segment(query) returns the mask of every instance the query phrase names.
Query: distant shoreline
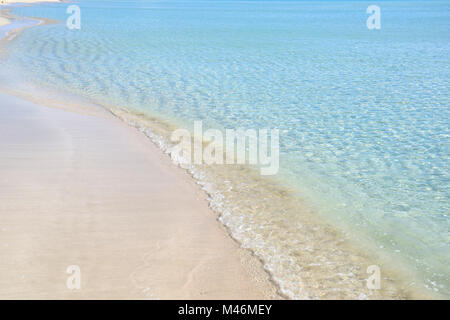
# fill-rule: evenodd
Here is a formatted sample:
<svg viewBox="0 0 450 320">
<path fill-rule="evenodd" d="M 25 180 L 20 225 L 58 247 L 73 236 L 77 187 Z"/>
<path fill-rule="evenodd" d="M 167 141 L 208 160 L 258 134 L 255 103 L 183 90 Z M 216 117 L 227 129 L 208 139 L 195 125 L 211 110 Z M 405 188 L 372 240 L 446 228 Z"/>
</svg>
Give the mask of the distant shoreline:
<svg viewBox="0 0 450 320">
<path fill-rule="evenodd" d="M 21 3 L 32 4 L 36 3 L 53 2 L 64 2 L 60 0 L 0 0 L 0 5 L 7 5 L 15 3 Z"/>
<path fill-rule="evenodd" d="M 45 18 L 29 17 L 24 17 L 27 19 L 24 21 L 16 21 L 16 17 L 10 13 L 10 9 L 2 9 L 0 12 L 0 19 L 3 18 L 9 22 L 0 27 L 0 46 L 1 46 L 14 39 L 19 33 L 28 28 L 37 26 L 42 25 L 60 23 L 52 19 Z"/>
</svg>

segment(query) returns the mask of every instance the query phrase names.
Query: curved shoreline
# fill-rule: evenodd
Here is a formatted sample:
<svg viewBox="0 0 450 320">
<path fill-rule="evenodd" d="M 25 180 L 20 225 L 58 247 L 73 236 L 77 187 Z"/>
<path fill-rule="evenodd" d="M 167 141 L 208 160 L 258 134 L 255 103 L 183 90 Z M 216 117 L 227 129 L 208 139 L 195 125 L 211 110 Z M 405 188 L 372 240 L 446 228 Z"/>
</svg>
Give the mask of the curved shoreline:
<svg viewBox="0 0 450 320">
<path fill-rule="evenodd" d="M 2 105 L 0 109 L 3 132 L 0 142 L 3 152 L 1 174 L 5 180 L 0 183 L 2 209 L 5 213 L 1 225 L 1 260 L 9 263 L 0 264 L 0 296 L 4 299 L 252 299 L 280 298 L 258 261 L 235 244 L 220 226 L 195 183 L 174 167 L 155 146 L 138 132 L 101 109 L 96 109 L 94 115 L 49 108 L 1 94 Z M 75 264 L 81 268 L 82 284 L 79 291 L 65 289 L 66 277 L 65 268 Z"/>
<path fill-rule="evenodd" d="M 228 232 L 231 234 L 232 238 L 239 242 L 240 245 L 242 245 L 242 242 L 236 239 L 236 237 L 234 237 L 232 231 Z M 138 126 L 139 129 L 145 130 L 146 129 Z M 257 256 L 259 260 L 260 259 L 262 262 L 261 257 Z M 225 225 L 226 227 L 226 223 L 224 223 Z M 151 126 L 148 127 L 151 128 Z M 213 205 L 212 205 L 213 207 L 215 206 Z M 227 227 L 228 229 L 228 226 Z"/>
<path fill-rule="evenodd" d="M 205 193 L 208 197 L 209 207 L 217 214 L 220 225 L 226 229 L 229 237 L 252 256 L 260 262 L 272 283 L 282 297 L 287 298 L 311 298 L 318 297 L 316 292 L 313 296 L 309 291 L 299 295 L 293 292 L 289 285 L 282 285 L 285 280 L 276 275 L 275 269 L 276 265 L 270 266 L 268 263 L 270 257 L 259 254 L 249 244 L 245 245 L 245 238 L 243 238 L 233 230 L 235 222 L 229 217 L 224 219 L 225 210 L 222 207 L 221 200 L 224 196 L 222 190 L 207 188 L 215 178 L 211 177 L 208 181 L 203 181 L 198 177 L 203 175 L 205 172 L 201 170 L 200 172 L 193 171 L 194 168 L 182 168 L 196 184 L 201 186 L 201 192 Z M 169 147 L 168 140 L 168 134 L 171 130 L 165 131 L 164 129 L 172 127 L 168 124 L 157 120 L 148 122 L 145 115 L 136 114 L 137 116 L 128 110 L 119 109 L 114 106 L 99 104 L 100 107 L 108 111 L 117 118 L 131 127 L 134 127 L 143 133 L 165 153 Z M 328 226 L 317 219 L 311 220 L 314 217 L 309 214 L 304 223 L 309 224 L 313 221 L 312 226 L 322 225 L 330 234 L 335 234 L 336 230 L 331 231 Z M 278 194 L 287 194 L 285 190 L 276 186 L 269 187 Z M 365 280 L 365 273 L 361 271 L 355 284 L 359 287 L 358 283 Z M 306 211 L 303 204 L 293 204 L 297 210 Z M 37 97 L 33 97 L 33 101 L 39 104 L 48 105 Z M 332 239 L 327 239 L 335 242 L 338 247 L 338 235 Z M 161 131 L 154 132 L 158 125 L 162 125 Z M 52 107 L 61 107 L 61 103 L 56 102 Z M 360 294 L 359 289 L 352 298 L 357 298 Z M 362 295 L 368 299 L 370 297 L 368 292 Z M 313 257 L 311 262 L 301 261 L 306 264 L 315 262 Z M 246 173 L 253 176 L 253 169 Z M 255 181 L 260 181 L 261 177 L 257 176 Z M 225 172 L 227 180 L 230 172 Z M 295 282 L 298 281 L 293 279 L 292 284 L 296 286 Z M 240 175 L 239 169 L 234 174 Z M 287 199 L 283 197 L 279 201 L 284 201 Z M 214 192 L 220 193 L 214 197 Z M 271 184 L 266 181 L 265 186 Z M 62 107 L 65 110 L 72 108 Z M 325 235 L 327 231 L 321 231 Z M 375 295 L 376 297 L 381 298 L 382 296 Z M 179 165 L 176 161 L 174 165 Z M 328 273 L 334 272 L 330 270 Z M 363 287 L 358 288 L 363 290 Z"/>
<path fill-rule="evenodd" d="M 1 26 L 0 27 L 7 30 L 3 30 L 3 36 L 0 32 L 0 42 L 0 46 L 5 44 L 7 42 L 14 40 L 20 33 L 28 28 L 44 25 L 56 24 L 60 22 L 55 20 L 46 18 L 30 17 L 21 17 L 20 16 L 21 20 L 25 19 L 25 21 L 30 22 L 36 22 L 36 24 L 31 24 L 21 21 L 17 21 L 19 17 L 11 13 L 11 8 L 0 10 L 0 18 L 2 17 L 8 21 L 8 23 Z"/>
<path fill-rule="evenodd" d="M 29 162 L 13 163 L 2 157 L 2 168 L 9 167 L 10 183 L 0 185 L 0 189 L 16 189 L 23 193 L 21 205 L 16 198 L 17 194 L 9 194 L 1 201 L 10 214 L 2 225 L 2 239 L 8 240 L 8 247 L 15 247 L 26 251 L 30 244 L 14 237 L 10 230 L 19 228 L 20 233 L 36 239 L 45 249 L 27 254 L 27 259 L 34 261 L 42 255 L 53 257 L 41 262 L 50 270 L 61 267 L 59 260 L 74 261 L 78 259 L 84 274 L 94 278 L 102 278 L 95 269 L 108 269 L 110 265 L 119 265 L 120 269 L 106 272 L 105 276 L 119 281 L 119 285 L 112 283 L 107 293 L 102 292 L 106 284 L 101 281 L 93 281 L 86 292 L 72 293 L 62 289 L 64 273 L 55 275 L 51 283 L 44 282 L 37 286 L 17 283 L 15 272 L 22 272 L 26 278 L 53 277 L 38 270 L 34 271 L 22 265 L 0 266 L 2 271 L 0 296 L 6 299 L 27 298 L 50 298 L 87 299 L 110 298 L 128 299 L 132 298 L 199 299 L 279 299 L 276 286 L 264 270 L 259 260 L 248 251 L 239 247 L 227 234 L 204 199 L 204 195 L 191 179 L 186 179 L 184 172 L 177 170 L 152 143 L 138 132 L 102 108 L 92 108 L 89 115 L 82 110 L 65 106 L 60 110 L 40 106 L 15 98 L 3 95 L 0 111 L 7 116 L 1 118 L 14 130 L 15 126 L 24 126 L 31 116 L 33 127 L 40 128 L 30 136 L 7 131 L 0 143 L 5 154 L 13 158 L 16 151 L 8 147 L 15 139 L 27 141 L 32 148 L 23 147 L 18 152 L 30 154 Z M 60 191 L 44 181 L 57 178 L 51 173 L 44 173 L 42 167 L 37 171 L 33 170 L 37 166 L 46 166 L 38 160 L 46 155 L 45 151 L 33 150 L 37 146 L 46 144 L 45 140 L 41 140 L 39 132 L 54 131 L 55 124 L 69 134 L 71 140 L 79 151 L 67 153 L 64 149 L 68 147 L 55 130 L 51 139 L 61 140 L 61 145 L 52 151 L 65 157 L 88 158 L 110 154 L 107 164 L 82 162 L 81 168 L 85 173 L 79 172 L 58 188 L 80 191 L 79 196 L 70 200 L 66 199 L 59 209 L 48 205 L 37 229 L 27 222 L 34 220 L 23 211 L 30 202 L 41 203 L 49 202 L 49 198 L 42 193 L 37 197 L 27 193 L 15 180 L 27 180 L 26 176 L 17 177 L 27 167 L 40 182 L 39 187 L 53 193 Z M 100 250 L 87 249 L 93 244 L 113 235 L 99 236 L 95 231 L 120 228 L 121 224 L 128 228 L 113 236 L 123 239 L 120 243 L 116 241 Z M 107 180 L 128 176 L 123 182 L 128 184 L 117 189 L 106 181 L 97 180 L 94 176 L 110 167 L 119 165 L 116 159 L 120 159 L 120 169 L 108 170 Z M 96 192 L 96 201 L 101 204 L 91 208 L 78 217 L 77 206 L 88 200 L 87 195 Z M 63 171 L 70 175 L 76 169 L 61 162 L 63 158 L 56 156 L 52 171 Z M 100 145 L 105 138 L 101 132 L 111 132 L 106 140 L 111 141 L 125 140 L 121 147 Z M 16 252 L 0 250 L 1 261 L 17 261 Z M 77 184 L 83 183 L 77 176 L 106 191 L 97 192 L 89 187 L 82 191 Z M 58 219 L 58 229 L 48 229 L 45 222 L 49 219 Z M 91 233 L 89 225 L 94 214 L 101 223 Z M 109 193 L 115 193 L 116 202 L 112 208 L 108 204 Z M 118 220 L 108 214 L 121 209 L 123 217 Z M 122 248 L 128 257 L 123 259 L 123 254 L 111 254 L 110 251 Z M 175 281 L 174 285 L 158 284 L 159 276 L 169 282 Z M 144 197 L 140 200 L 129 203 L 128 199 L 140 194 Z M 25 28 L 20 28 L 11 32 L 5 41 L 11 40 L 10 35 L 19 33 Z M 69 195 L 51 197 L 58 203 Z M 52 124 L 40 120 L 41 115 L 52 120 Z M 146 161 L 137 166 L 136 161 L 144 156 Z M 101 265 L 94 263 L 98 259 L 104 261 Z M 158 190 L 157 195 L 152 195 L 151 190 Z M 66 243 L 66 247 L 61 247 L 56 243 Z M 79 243 L 71 249 L 69 243 Z M 91 147 L 86 150 L 85 139 Z M 180 261 L 171 266 L 173 259 Z M 39 215 L 39 210 L 34 210 L 33 214 Z M 72 228 L 70 234 L 64 231 Z M 75 226 L 72 219 L 78 220 Z M 147 175 L 149 179 L 141 180 Z"/>
</svg>

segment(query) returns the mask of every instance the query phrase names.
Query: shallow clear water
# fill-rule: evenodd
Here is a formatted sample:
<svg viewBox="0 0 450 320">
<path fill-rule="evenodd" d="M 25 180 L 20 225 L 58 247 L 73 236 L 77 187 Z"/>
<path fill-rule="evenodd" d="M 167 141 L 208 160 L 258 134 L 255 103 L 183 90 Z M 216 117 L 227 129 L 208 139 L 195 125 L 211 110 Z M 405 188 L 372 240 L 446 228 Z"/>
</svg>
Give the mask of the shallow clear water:
<svg viewBox="0 0 450 320">
<path fill-rule="evenodd" d="M 189 128 L 195 120 L 203 120 L 206 127 L 225 128 L 280 128 L 281 157 L 279 179 L 318 214 L 341 228 L 343 233 L 369 244 L 389 259 L 401 262 L 411 274 L 409 281 L 422 282 L 418 287 L 450 297 L 449 195 L 449 157 L 450 5 L 448 1 L 377 1 L 382 13 L 381 30 L 369 31 L 366 26 L 368 1 L 237 1 L 81 1 L 82 27 L 80 31 L 68 30 L 64 23 L 29 29 L 9 45 L 12 54 L 1 63 L 0 81 L 7 85 L 19 85 L 24 80 L 83 95 L 97 102 L 141 111 Z M 289 219 L 295 220 L 297 211 L 280 199 L 275 208 L 264 215 L 247 215 L 227 224 L 231 227 L 253 228 L 264 221 L 280 219 L 277 213 L 292 210 L 285 220 L 275 230 L 280 231 Z M 66 4 L 47 4 L 31 7 L 14 8 L 14 14 L 66 20 Z M 297 246 L 298 230 L 290 230 L 291 236 L 277 238 L 272 248 L 267 238 L 258 243 L 256 235 L 246 245 L 256 251 L 271 248 L 273 257 L 283 256 L 283 246 Z M 315 297 L 289 288 L 284 291 L 296 297 Z M 303 267 L 280 263 L 277 268 L 293 271 Z M 289 272 L 274 270 L 280 283 Z M 243 243 L 253 235 L 242 233 L 236 237 Z"/>
</svg>

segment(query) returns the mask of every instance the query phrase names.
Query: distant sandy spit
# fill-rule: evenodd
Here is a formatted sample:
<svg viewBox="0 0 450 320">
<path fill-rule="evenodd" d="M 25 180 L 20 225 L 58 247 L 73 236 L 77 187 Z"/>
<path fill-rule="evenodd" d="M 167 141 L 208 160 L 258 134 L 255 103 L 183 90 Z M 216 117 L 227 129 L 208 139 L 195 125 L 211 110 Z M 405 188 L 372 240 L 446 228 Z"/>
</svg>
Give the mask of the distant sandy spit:
<svg viewBox="0 0 450 320">
<path fill-rule="evenodd" d="M 6 5 L 14 3 L 30 3 L 47 2 L 63 2 L 60 0 L 0 0 L 0 5 Z"/>
<path fill-rule="evenodd" d="M 7 5 L 15 3 L 28 3 L 28 4 L 44 2 L 63 2 L 60 0 L 0 0 L 0 6 L 5 5 Z M 1 16 L 2 14 L 2 12 L 0 12 L 0 27 L 8 24 L 11 22 L 10 20 L 6 18 Z"/>
<path fill-rule="evenodd" d="M 186 172 L 172 164 L 169 157 L 162 152 L 140 132 L 122 122 L 103 109 L 93 109 L 88 113 L 75 110 L 63 110 L 46 107 L 0 93 L 0 299 L 252 299 L 279 298 L 276 287 L 255 257 L 236 243 L 217 220 L 217 215 L 209 208 L 205 195 Z"/>
</svg>

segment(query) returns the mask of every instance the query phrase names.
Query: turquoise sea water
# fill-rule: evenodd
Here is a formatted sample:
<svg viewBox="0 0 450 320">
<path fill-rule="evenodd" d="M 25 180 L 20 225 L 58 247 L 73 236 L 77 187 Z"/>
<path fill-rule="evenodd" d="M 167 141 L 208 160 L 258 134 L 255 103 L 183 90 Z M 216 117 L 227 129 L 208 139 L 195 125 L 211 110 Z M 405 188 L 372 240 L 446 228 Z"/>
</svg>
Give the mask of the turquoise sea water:
<svg viewBox="0 0 450 320">
<path fill-rule="evenodd" d="M 48 4 L 12 9 L 16 15 L 53 18 L 64 22 L 28 29 L 9 45 L 10 55 L 1 62 L 0 83 L 18 90 L 28 82 L 81 95 L 95 102 L 137 110 L 191 128 L 194 120 L 203 120 L 204 126 L 216 128 L 279 128 L 281 154 L 279 180 L 323 217 L 357 239 L 369 243 L 389 260 L 398 261 L 412 274 L 405 276 L 412 285 L 423 291 L 450 297 L 449 173 L 450 57 L 450 3 L 446 1 L 270 1 L 212 1 L 80 1 L 82 30 L 68 30 L 65 25 L 67 4 Z M 371 30 L 366 28 L 366 7 L 375 3 L 381 7 L 381 30 Z M 273 257 L 288 255 L 282 248 L 296 242 L 291 239 L 277 238 L 275 247 L 266 238 L 263 250 L 274 247 Z M 270 268 L 279 282 L 288 281 L 283 275 L 295 270 L 281 263 L 279 268 Z M 280 285 L 292 297 L 318 297 L 293 289 L 297 284 Z M 264 214 L 265 222 L 280 213 L 275 210 Z M 258 251 L 256 240 L 245 245 Z M 290 212 L 289 219 L 295 219 L 296 212 Z M 237 238 L 245 243 L 244 234 Z M 281 203 L 277 211 L 284 211 Z"/>
</svg>

